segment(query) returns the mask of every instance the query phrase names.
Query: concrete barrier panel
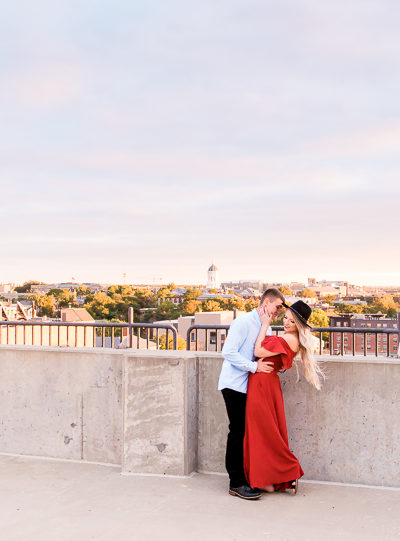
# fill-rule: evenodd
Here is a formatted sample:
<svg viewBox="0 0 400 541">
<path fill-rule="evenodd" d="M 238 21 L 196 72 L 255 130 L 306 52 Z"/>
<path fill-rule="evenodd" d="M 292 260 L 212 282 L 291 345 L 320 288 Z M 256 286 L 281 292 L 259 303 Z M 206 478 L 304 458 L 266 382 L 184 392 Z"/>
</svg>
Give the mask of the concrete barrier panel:
<svg viewBox="0 0 400 541">
<path fill-rule="evenodd" d="M 228 428 L 228 419 L 223 398 L 221 392 L 217 390 L 218 381 L 222 363 L 222 357 L 218 354 L 199 354 L 199 419 L 198 423 L 199 429 L 198 463 L 198 470 L 208 472 L 225 472 L 225 453 Z"/>
<path fill-rule="evenodd" d="M 0 417 L 1 421 L 0 440 L 0 452 L 115 463 L 121 463 L 122 419 L 122 356 L 119 352 L 70 349 L 26 347 L 16 346 L 12 347 L 0 346 Z"/>
<path fill-rule="evenodd" d="M 123 472 L 128 473 L 152 473 L 174 475 L 186 475 L 195 470 L 197 451 L 197 415 L 196 354 L 181 352 L 150 352 L 146 351 L 126 356 L 124 370 L 124 439 Z"/>
<path fill-rule="evenodd" d="M 300 382 L 296 384 L 296 372 L 293 368 L 281 377 L 284 396 L 290 444 L 291 448 L 299 459 L 305 472 L 305 479 L 383 486 L 400 487 L 400 362 L 396 359 L 368 359 L 360 358 L 325 362 L 327 378 L 321 391 L 315 391 L 302 377 Z"/>
</svg>

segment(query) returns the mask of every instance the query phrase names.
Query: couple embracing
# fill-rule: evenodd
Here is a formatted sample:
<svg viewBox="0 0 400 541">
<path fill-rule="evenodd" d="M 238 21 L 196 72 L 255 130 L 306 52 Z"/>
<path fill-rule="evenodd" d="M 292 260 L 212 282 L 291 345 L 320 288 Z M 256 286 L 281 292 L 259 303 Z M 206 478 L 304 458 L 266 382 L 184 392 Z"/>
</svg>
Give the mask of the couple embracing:
<svg viewBox="0 0 400 541">
<path fill-rule="evenodd" d="M 222 351 L 224 359 L 218 385 L 224 399 L 229 420 L 229 429 L 226 453 L 226 468 L 230 478 L 229 494 L 253 501 L 259 498 L 261 487 L 265 492 L 284 491 L 296 494 L 298 479 L 304 474 L 299 462 L 289 448 L 283 399 L 278 372 L 290 369 L 294 358 L 299 352 L 305 377 L 316 389 L 320 389 L 320 380 L 323 375 L 313 355 L 313 340 L 307 320 L 311 314 L 311 308 L 301 300 L 288 307 L 280 290 L 271 288 L 264 292 L 258 308 L 235 319 L 231 326 Z M 283 336 L 272 336 L 270 322 L 285 307 Z"/>
</svg>

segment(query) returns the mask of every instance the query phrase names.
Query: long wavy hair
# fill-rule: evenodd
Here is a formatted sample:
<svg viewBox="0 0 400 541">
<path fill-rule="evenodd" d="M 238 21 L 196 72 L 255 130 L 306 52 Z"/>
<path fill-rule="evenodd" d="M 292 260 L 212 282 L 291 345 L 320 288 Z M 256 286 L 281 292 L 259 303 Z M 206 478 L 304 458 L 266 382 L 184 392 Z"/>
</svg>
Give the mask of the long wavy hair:
<svg viewBox="0 0 400 541">
<path fill-rule="evenodd" d="M 314 346 L 313 337 L 309 328 L 305 325 L 302 322 L 292 310 L 291 314 L 295 323 L 298 333 L 299 343 L 300 341 L 299 352 L 305 379 L 319 391 L 321 388 L 321 381 L 325 379 L 325 376 L 318 362 L 313 355 Z M 299 373 L 296 362 L 297 377 L 297 381 L 299 381 Z"/>
</svg>

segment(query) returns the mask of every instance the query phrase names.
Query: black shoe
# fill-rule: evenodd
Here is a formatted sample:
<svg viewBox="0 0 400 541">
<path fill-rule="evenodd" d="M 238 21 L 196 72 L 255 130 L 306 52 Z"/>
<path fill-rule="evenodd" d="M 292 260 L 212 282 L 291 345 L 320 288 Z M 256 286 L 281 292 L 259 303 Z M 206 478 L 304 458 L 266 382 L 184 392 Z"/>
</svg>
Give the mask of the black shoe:
<svg viewBox="0 0 400 541">
<path fill-rule="evenodd" d="M 261 497 L 260 490 L 252 488 L 251 487 L 247 485 L 243 485 L 239 487 L 230 487 L 229 490 L 229 494 L 235 496 L 237 496 L 243 499 L 250 500 L 255 500 Z"/>
</svg>

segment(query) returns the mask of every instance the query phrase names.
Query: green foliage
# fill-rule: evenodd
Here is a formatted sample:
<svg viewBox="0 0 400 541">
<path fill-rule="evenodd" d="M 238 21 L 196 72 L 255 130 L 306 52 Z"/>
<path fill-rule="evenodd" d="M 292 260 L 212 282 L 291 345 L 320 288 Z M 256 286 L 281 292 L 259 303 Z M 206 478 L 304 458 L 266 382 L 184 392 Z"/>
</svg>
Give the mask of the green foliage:
<svg viewBox="0 0 400 541">
<path fill-rule="evenodd" d="M 53 295 L 36 293 L 28 297 L 28 299 L 34 302 L 36 307 L 37 315 L 40 316 L 55 317 L 55 299 Z"/>
<path fill-rule="evenodd" d="M 354 305 L 346 303 L 338 303 L 340 304 L 335 304 L 335 312 L 339 314 L 340 313 L 356 314 L 357 313 L 364 313 L 365 307 L 366 309 L 365 305 L 359 304 L 361 305 Z"/>
<path fill-rule="evenodd" d="M 43 284 L 43 282 L 33 281 L 27 281 L 29 282 L 25 282 L 22 286 L 18 286 L 14 288 L 15 292 L 20 293 L 28 293 L 32 291 L 31 288 L 32 285 L 36 285 Z"/>
<path fill-rule="evenodd" d="M 202 296 L 202 291 L 198 288 L 195 287 L 195 288 L 190 289 L 190 288 L 184 293 L 183 297 L 183 301 L 196 300 L 201 294 Z"/>
</svg>

